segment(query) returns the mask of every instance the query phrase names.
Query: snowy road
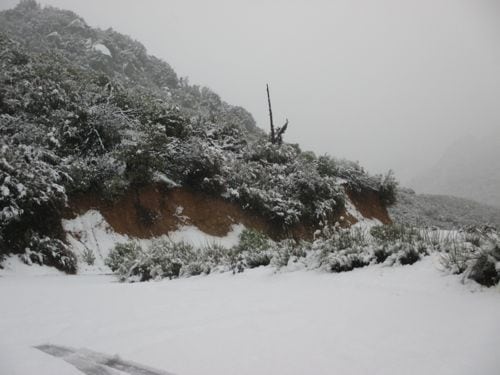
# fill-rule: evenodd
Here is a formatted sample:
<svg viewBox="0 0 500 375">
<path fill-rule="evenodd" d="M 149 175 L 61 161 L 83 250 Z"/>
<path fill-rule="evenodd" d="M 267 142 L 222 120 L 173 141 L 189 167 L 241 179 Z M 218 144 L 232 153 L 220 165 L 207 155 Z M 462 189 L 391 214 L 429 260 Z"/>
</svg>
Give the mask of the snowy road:
<svg viewBox="0 0 500 375">
<path fill-rule="evenodd" d="M 354 375 L 369 374 L 498 375 L 500 371 L 500 288 L 486 290 L 461 284 L 458 277 L 442 275 L 436 268 L 435 260 L 428 258 L 412 266 L 389 268 L 375 266 L 342 274 L 324 274 L 313 271 L 301 271 L 277 274 L 268 268 L 252 270 L 239 275 L 223 274 L 168 281 L 120 285 L 110 276 L 87 275 L 71 276 L 56 274 L 25 275 L 4 273 L 0 280 L 0 375 L 83 375 L 72 364 L 34 348 L 47 343 L 76 348 L 86 348 L 180 375 L 223 374 L 333 374 Z M 114 367 L 111 373 L 124 374 Z"/>
<path fill-rule="evenodd" d="M 117 369 L 121 373 L 125 373 L 129 375 L 174 375 L 161 370 L 151 368 L 135 363 L 124 360 L 116 356 L 111 356 L 104 354 L 95 352 L 85 349 L 76 349 L 49 344 L 35 346 L 39 350 L 55 357 L 60 358 L 69 363 L 86 375 L 110 375 L 117 374 Z"/>
</svg>

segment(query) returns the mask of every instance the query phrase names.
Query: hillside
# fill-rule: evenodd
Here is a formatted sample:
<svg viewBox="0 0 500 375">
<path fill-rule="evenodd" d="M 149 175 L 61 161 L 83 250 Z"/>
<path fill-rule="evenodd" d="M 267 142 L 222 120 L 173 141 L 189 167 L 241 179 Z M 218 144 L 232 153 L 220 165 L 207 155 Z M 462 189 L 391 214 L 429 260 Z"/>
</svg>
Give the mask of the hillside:
<svg viewBox="0 0 500 375">
<path fill-rule="evenodd" d="M 485 136 L 472 135 L 459 139 L 446 149 L 443 155 L 432 168 L 415 177 L 409 184 L 419 193 L 450 195 L 474 200 L 490 206 L 500 207 L 500 170 L 499 166 L 500 154 L 500 136 L 499 132 Z"/>
<path fill-rule="evenodd" d="M 396 222 L 412 225 L 425 226 L 433 226 L 445 229 L 450 229 L 479 226 L 488 224 L 500 229 L 500 209 L 473 201 L 468 199 L 444 195 L 416 194 L 412 189 L 401 189 L 397 190 L 397 203 L 389 208 L 389 212 L 392 219 Z"/>
<path fill-rule="evenodd" d="M 2 146 L 0 154 L 0 254 L 20 253 L 26 261 L 53 265 L 68 272 L 76 272 L 76 259 L 68 245 L 62 222 L 64 215 L 80 213 L 77 202 L 94 201 L 94 208 L 106 211 L 105 207 L 130 207 L 131 212 L 115 211 L 114 216 L 130 216 L 146 225 L 148 232 L 166 212 L 153 210 L 141 203 L 140 192 L 161 184 L 159 200 L 165 200 L 171 188 L 181 188 L 185 193 L 221 199 L 244 216 L 255 217 L 279 237 L 299 229 L 308 237 L 321 225 L 343 219 L 347 225 L 357 220 L 348 217 L 349 209 L 358 202 L 359 211 L 389 223 L 385 206 L 392 202 L 396 183 L 392 176 L 370 176 L 356 163 L 304 152 L 295 144 L 273 144 L 245 109 L 226 103 L 208 88 L 190 85 L 186 78 L 179 78 L 167 63 L 149 55 L 142 44 L 113 30 L 93 29 L 74 13 L 50 7 L 41 7 L 33 0 L 24 0 L 14 9 L 0 12 L 0 134 Z"/>
</svg>

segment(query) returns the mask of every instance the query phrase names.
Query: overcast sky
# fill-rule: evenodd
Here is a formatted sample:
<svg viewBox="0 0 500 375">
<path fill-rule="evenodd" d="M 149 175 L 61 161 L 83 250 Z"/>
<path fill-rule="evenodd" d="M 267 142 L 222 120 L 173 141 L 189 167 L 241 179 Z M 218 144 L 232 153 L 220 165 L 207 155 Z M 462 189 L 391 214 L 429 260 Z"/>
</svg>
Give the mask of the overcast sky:
<svg viewBox="0 0 500 375">
<path fill-rule="evenodd" d="M 283 122 L 287 116 L 291 124 L 285 137 L 287 141 L 300 143 L 302 148 L 356 160 L 373 172 L 381 172 L 392 168 L 404 184 L 421 170 L 432 166 L 450 143 L 467 134 L 489 134 L 500 129 L 500 0 L 267 0 L 148 0 L 44 0 L 40 3 L 73 10 L 85 18 L 90 25 L 105 28 L 111 27 L 140 41 L 155 55 L 168 61 L 180 76 L 189 76 L 190 82 L 210 87 L 229 103 L 245 107 L 252 113 L 261 127 L 268 128 L 265 83 L 270 82 L 275 122 Z M 18 1 L 0 0 L 3 8 L 14 6 Z"/>
</svg>

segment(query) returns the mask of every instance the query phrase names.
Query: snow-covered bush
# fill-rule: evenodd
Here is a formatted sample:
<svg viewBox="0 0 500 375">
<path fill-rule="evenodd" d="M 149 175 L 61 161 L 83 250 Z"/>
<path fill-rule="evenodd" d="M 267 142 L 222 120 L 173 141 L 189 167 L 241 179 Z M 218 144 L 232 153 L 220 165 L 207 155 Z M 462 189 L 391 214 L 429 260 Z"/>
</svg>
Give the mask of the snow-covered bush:
<svg viewBox="0 0 500 375">
<path fill-rule="evenodd" d="M 388 225 L 380 225 L 374 226 L 370 229 L 370 233 L 372 237 L 376 240 L 383 243 L 397 241 L 399 240 L 409 242 L 417 240 L 423 240 L 423 236 L 421 230 L 415 227 L 406 225 L 398 224 L 392 224 Z"/>
<path fill-rule="evenodd" d="M 84 158 L 67 158 L 65 171 L 66 170 L 71 179 L 65 186 L 69 194 L 74 194 L 91 192 L 99 194 L 103 198 L 107 200 L 112 201 L 123 194 L 128 188 L 130 183 L 125 177 L 125 163 L 108 154 L 106 155 Z"/>
<path fill-rule="evenodd" d="M 353 270 L 351 269 L 362 267 L 370 263 L 372 254 L 371 255 L 367 235 L 363 230 L 358 228 L 346 229 L 337 226 L 325 227 L 320 234 L 312 244 L 312 249 L 318 253 L 318 266 L 332 272 L 343 272 Z"/>
<path fill-rule="evenodd" d="M 45 236 L 41 236 L 36 233 L 32 233 L 28 245 L 25 249 L 25 252 L 20 256 L 23 261 L 28 264 L 36 263 L 36 264 L 53 266 L 60 270 L 70 274 L 75 274 L 77 270 L 77 260 L 75 255 L 71 252 L 66 244 L 60 240 Z"/>
<path fill-rule="evenodd" d="M 451 272 L 457 274 L 461 274 L 487 287 L 495 285 L 500 281 L 500 239 L 497 231 L 490 227 L 469 227 L 446 246 L 441 256 L 441 263 Z"/>
<path fill-rule="evenodd" d="M 105 263 L 109 268 L 123 279 L 127 278 L 129 271 L 133 266 L 137 258 L 142 250 L 142 248 L 138 242 L 135 241 L 131 241 L 126 243 L 117 243 L 114 247 L 110 252 L 108 256 L 105 260 Z"/>
<path fill-rule="evenodd" d="M 285 267 L 293 263 L 297 263 L 301 259 L 305 258 L 307 255 L 307 251 L 310 251 L 311 245 L 309 242 L 303 241 L 298 241 L 291 239 L 286 239 L 273 244 L 271 252 L 272 256 L 271 264 L 278 269 Z"/>
<path fill-rule="evenodd" d="M 461 274 L 471 267 L 472 263 L 478 256 L 478 249 L 469 243 L 461 241 L 457 239 L 457 240 L 450 242 L 444 251 L 441 255 L 441 260 L 442 264 L 454 274 Z"/>
<path fill-rule="evenodd" d="M 482 252 L 478 257 L 474 264 L 472 266 L 470 271 L 469 278 L 479 283 L 480 284 L 488 287 L 496 285 L 500 280 L 500 274 L 496 267 L 496 262 L 494 258 L 486 253 Z"/>
<path fill-rule="evenodd" d="M 206 244 L 202 248 L 198 250 L 199 256 L 201 261 L 204 265 L 205 270 L 209 273 L 219 270 L 219 271 L 223 271 L 228 269 L 233 270 L 238 268 L 238 262 L 241 262 L 243 260 L 238 258 L 237 251 L 227 248 L 216 242 L 211 242 Z"/>
<path fill-rule="evenodd" d="M 183 242 L 174 242 L 170 240 L 161 238 L 153 241 L 148 247 L 144 248 L 135 242 L 131 242 L 124 244 L 119 244 L 114 247 L 106 260 L 106 264 L 118 275 L 121 280 L 133 280 L 146 281 L 152 279 L 175 278 L 181 275 L 192 275 L 209 272 L 191 245 Z"/>
<path fill-rule="evenodd" d="M 0 149 L 0 235 L 1 241 L 0 253 L 21 253 L 28 247 L 35 253 L 40 253 L 40 257 L 36 259 L 71 273 L 75 272 L 76 264 L 65 245 L 59 240 L 63 237 L 60 224 L 61 211 L 66 202 L 66 196 L 63 184 L 67 176 L 59 169 L 57 157 L 49 151 L 36 147 L 20 144 L 9 144 L 8 140 L 1 138 L 4 142 Z"/>
<path fill-rule="evenodd" d="M 94 252 L 89 248 L 85 248 L 82 254 L 82 259 L 86 264 L 90 266 L 94 265 L 96 258 Z"/>
<path fill-rule="evenodd" d="M 235 249 L 242 255 L 245 266 L 249 268 L 253 268 L 261 266 L 267 266 L 271 261 L 272 255 L 270 250 L 272 246 L 270 239 L 262 233 L 251 229 L 244 229 L 240 235 L 239 239 L 239 243 Z"/>
<path fill-rule="evenodd" d="M 393 172 L 391 169 L 386 175 L 380 177 L 380 184 L 378 188 L 379 195 L 382 202 L 384 204 L 387 206 L 393 205 L 396 201 L 398 183 L 394 176 Z"/>
</svg>

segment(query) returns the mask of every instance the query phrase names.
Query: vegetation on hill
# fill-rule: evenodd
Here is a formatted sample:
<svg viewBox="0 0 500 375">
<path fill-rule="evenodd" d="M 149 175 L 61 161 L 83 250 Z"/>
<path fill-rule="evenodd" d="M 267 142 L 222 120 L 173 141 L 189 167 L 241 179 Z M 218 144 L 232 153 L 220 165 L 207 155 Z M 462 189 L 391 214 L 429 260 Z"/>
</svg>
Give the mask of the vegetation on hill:
<svg viewBox="0 0 500 375">
<path fill-rule="evenodd" d="M 389 212 L 394 221 L 404 224 L 423 226 L 433 226 L 445 229 L 462 228 L 474 226 L 481 226 L 487 224 L 500 229 L 500 209 L 482 204 L 467 199 L 443 195 L 417 194 L 412 190 L 402 188 L 397 190 L 397 203 L 389 208 Z"/>
<path fill-rule="evenodd" d="M 50 7 L 42 7 L 32 0 L 22 0 L 17 7 L 0 13 L 0 255 L 12 252 L 23 253 L 25 261 L 51 264 L 69 272 L 77 270 L 74 258 L 66 246 L 60 220 L 68 195 L 87 192 L 99 193 L 104 199 L 112 200 L 129 190 L 161 180 L 224 197 L 284 228 L 303 222 L 314 224 L 324 222 L 342 209 L 346 198 L 343 186 L 360 191 L 367 189 L 378 192 L 386 204 L 393 203 L 396 183 L 392 176 L 370 176 L 357 164 L 301 151 L 297 144 L 273 144 L 245 109 L 225 103 L 210 89 L 189 84 L 187 79 L 178 77 L 168 64 L 148 54 L 142 44 L 114 31 L 91 28 L 74 13 Z"/>
</svg>

